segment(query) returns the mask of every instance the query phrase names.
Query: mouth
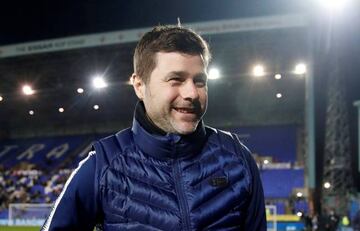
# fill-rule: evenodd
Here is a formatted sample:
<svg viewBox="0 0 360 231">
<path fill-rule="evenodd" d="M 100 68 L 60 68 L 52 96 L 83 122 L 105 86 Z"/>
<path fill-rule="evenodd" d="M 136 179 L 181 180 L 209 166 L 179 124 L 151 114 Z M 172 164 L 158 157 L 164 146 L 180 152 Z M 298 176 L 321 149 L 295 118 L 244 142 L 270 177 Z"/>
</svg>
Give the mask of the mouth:
<svg viewBox="0 0 360 231">
<path fill-rule="evenodd" d="M 173 109 L 180 113 L 187 114 L 196 114 L 196 110 L 195 108 L 183 107 L 176 107 Z"/>
</svg>

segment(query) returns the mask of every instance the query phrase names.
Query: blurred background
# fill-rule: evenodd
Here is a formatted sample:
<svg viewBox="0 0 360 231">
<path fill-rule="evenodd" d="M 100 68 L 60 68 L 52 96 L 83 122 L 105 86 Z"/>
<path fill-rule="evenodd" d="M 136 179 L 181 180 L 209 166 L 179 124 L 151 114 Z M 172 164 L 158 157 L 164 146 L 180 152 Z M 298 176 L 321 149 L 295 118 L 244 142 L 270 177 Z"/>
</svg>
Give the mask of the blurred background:
<svg viewBox="0 0 360 231">
<path fill-rule="evenodd" d="M 258 164 L 264 188 L 267 207 L 268 230 L 333 230 L 337 227 L 350 230 L 360 224 L 359 165 L 360 55 L 360 2 L 356 0 L 252 0 L 140 1 L 100 0 L 51 2 L 43 1 L 14 1 L 0 4 L 0 230 L 38 230 L 70 173 L 87 154 L 93 141 L 118 131 L 131 125 L 136 98 L 129 80 L 133 70 L 132 57 L 136 43 L 143 34 L 155 25 L 177 24 L 179 19 L 182 25 L 200 33 L 209 43 L 214 58 L 209 66 L 209 106 L 204 121 L 211 126 L 236 132 L 252 152 Z"/>
</svg>

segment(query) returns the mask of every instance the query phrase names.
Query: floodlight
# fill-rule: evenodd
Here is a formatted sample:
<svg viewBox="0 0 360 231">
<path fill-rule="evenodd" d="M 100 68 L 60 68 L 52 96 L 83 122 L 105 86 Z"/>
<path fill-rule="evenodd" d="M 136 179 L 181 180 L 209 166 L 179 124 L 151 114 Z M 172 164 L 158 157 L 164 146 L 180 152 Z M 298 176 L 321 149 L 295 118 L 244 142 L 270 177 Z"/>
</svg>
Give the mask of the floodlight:
<svg viewBox="0 0 360 231">
<path fill-rule="evenodd" d="M 299 212 L 296 213 L 297 216 L 300 217 L 304 214 L 303 213 L 299 211 Z"/>
<path fill-rule="evenodd" d="M 267 164 L 269 164 L 269 160 L 267 159 L 266 159 L 262 162 L 266 165 Z"/>
<path fill-rule="evenodd" d="M 319 5 L 328 11 L 332 13 L 333 12 L 341 11 L 349 4 L 350 0 L 318 0 Z"/>
<path fill-rule="evenodd" d="M 94 110 L 98 110 L 99 109 L 99 105 L 95 105 L 93 106 Z"/>
<path fill-rule="evenodd" d="M 216 79 L 220 78 L 220 73 L 219 69 L 215 68 L 211 68 L 209 71 L 208 79 Z"/>
<path fill-rule="evenodd" d="M 78 88 L 77 91 L 80 95 L 81 94 L 84 92 L 84 89 L 82 88 Z"/>
<path fill-rule="evenodd" d="M 331 186 L 332 185 L 328 182 L 325 182 L 323 186 L 324 186 L 325 189 L 329 189 Z"/>
<path fill-rule="evenodd" d="M 282 78 L 281 74 L 277 74 L 273 77 L 278 80 Z"/>
<path fill-rule="evenodd" d="M 34 94 L 34 91 L 31 86 L 27 85 L 24 85 L 22 88 L 23 93 L 26 95 L 30 95 Z"/>
<path fill-rule="evenodd" d="M 296 196 L 300 198 L 301 197 L 304 195 L 300 192 L 297 192 Z"/>
<path fill-rule="evenodd" d="M 0 97 L 0 102 L 3 101 L 4 98 L 1 96 Z"/>
<path fill-rule="evenodd" d="M 34 111 L 33 110 L 29 110 L 29 114 L 32 115 L 34 115 Z"/>
<path fill-rule="evenodd" d="M 253 75 L 257 77 L 264 76 L 265 74 L 264 67 L 261 65 L 255 65 L 253 69 Z"/>
<path fill-rule="evenodd" d="M 61 113 L 65 112 L 64 111 L 64 108 L 61 107 L 57 110 Z"/>
<path fill-rule="evenodd" d="M 276 96 L 276 98 L 282 98 L 282 94 L 281 93 L 277 93 Z"/>
<path fill-rule="evenodd" d="M 98 89 L 107 87 L 107 84 L 102 76 L 98 75 L 96 75 L 93 79 L 92 81 L 94 88 Z"/>
<path fill-rule="evenodd" d="M 306 72 L 306 65 L 302 63 L 300 63 L 296 65 L 294 70 L 294 74 L 301 75 L 305 74 Z"/>
</svg>

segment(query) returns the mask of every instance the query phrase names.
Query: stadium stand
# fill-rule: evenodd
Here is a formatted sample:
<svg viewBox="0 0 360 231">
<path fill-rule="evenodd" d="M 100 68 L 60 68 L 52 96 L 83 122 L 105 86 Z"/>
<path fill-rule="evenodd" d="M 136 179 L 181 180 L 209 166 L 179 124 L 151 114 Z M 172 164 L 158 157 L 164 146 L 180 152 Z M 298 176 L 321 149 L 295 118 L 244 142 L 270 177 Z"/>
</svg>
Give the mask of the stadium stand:
<svg viewBox="0 0 360 231">
<path fill-rule="evenodd" d="M 273 169 L 271 170 L 267 169 L 263 169 L 260 171 L 263 183 L 265 196 L 267 198 L 290 198 L 291 195 L 294 188 L 304 188 L 304 169 Z"/>
<path fill-rule="evenodd" d="M 82 153 L 87 153 L 94 136 L 66 136 L 62 137 L 54 137 L 30 139 L 12 140 L 0 143 L 0 219 L 8 219 L 8 207 L 10 203 L 52 203 L 60 193 L 71 171 L 76 165 L 80 158 L 86 156 Z"/>
<path fill-rule="evenodd" d="M 0 184 L 1 188 L 0 193 L 0 218 L 7 218 L 8 212 L 8 207 L 10 203 L 50 203 L 54 201 L 60 193 L 66 180 L 70 174 L 71 170 L 67 169 L 68 170 L 59 170 L 58 173 L 54 173 L 51 177 L 43 172 L 39 170 L 2 170 L 0 176 Z"/>
<path fill-rule="evenodd" d="M 57 169 L 66 163 L 66 158 L 74 154 L 78 153 L 91 142 L 88 136 L 70 136 L 66 137 L 41 138 L 20 140 L 14 140 L 1 144 L 0 163 L 7 168 L 13 168 L 20 163 L 25 163 L 34 165 L 34 168 L 45 170 Z"/>
<path fill-rule="evenodd" d="M 295 125 L 270 125 L 266 126 L 250 126 L 230 129 L 234 132 L 238 134 L 240 138 L 253 153 L 259 153 L 263 156 L 270 156 L 278 162 L 287 162 L 296 163 L 296 152 L 297 138 L 296 136 L 298 127 Z"/>
</svg>

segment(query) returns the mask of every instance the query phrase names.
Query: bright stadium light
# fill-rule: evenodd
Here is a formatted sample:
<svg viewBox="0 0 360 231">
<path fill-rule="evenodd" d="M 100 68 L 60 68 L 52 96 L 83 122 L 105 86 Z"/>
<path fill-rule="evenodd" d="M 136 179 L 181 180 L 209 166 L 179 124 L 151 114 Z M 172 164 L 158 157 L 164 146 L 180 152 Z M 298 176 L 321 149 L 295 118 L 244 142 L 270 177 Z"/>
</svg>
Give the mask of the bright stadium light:
<svg viewBox="0 0 360 231">
<path fill-rule="evenodd" d="M 350 1 L 351 0 L 317 0 L 319 5 L 330 13 L 341 12 L 345 7 L 349 5 Z"/>
<path fill-rule="evenodd" d="M 265 159 L 263 162 L 265 165 L 270 163 L 268 159 Z"/>
<path fill-rule="evenodd" d="M 295 214 L 299 217 L 302 217 L 303 213 L 299 211 L 300 212 L 298 212 Z"/>
<path fill-rule="evenodd" d="M 61 107 L 57 110 L 61 113 L 65 112 L 64 111 L 64 108 L 62 107 Z"/>
<path fill-rule="evenodd" d="M 324 186 L 325 189 L 329 189 L 331 186 L 332 185 L 328 182 L 325 182 L 323 186 Z"/>
<path fill-rule="evenodd" d="M 29 114 L 32 115 L 34 115 L 34 111 L 33 110 L 29 110 Z"/>
<path fill-rule="evenodd" d="M 94 105 L 93 108 L 94 110 L 98 110 L 99 109 L 99 105 Z"/>
<path fill-rule="evenodd" d="M 84 89 L 82 88 L 78 88 L 77 91 L 80 95 L 81 94 L 84 92 Z"/>
<path fill-rule="evenodd" d="M 297 192 L 296 196 L 299 198 L 303 196 L 304 195 L 300 192 Z"/>
<path fill-rule="evenodd" d="M 209 71 L 208 79 L 216 79 L 220 78 L 220 72 L 218 68 L 211 68 Z"/>
<path fill-rule="evenodd" d="M 305 74 L 306 72 L 306 65 L 302 63 L 300 63 L 296 65 L 294 70 L 294 74 L 301 75 Z"/>
<path fill-rule="evenodd" d="M 93 85 L 94 88 L 98 89 L 107 87 L 107 84 L 102 76 L 98 75 L 94 76 L 94 77 L 92 81 Z"/>
<path fill-rule="evenodd" d="M 4 98 L 1 96 L 0 97 L 0 102 L 3 101 Z"/>
<path fill-rule="evenodd" d="M 282 78 L 281 74 L 275 74 L 274 78 L 277 80 L 280 80 Z"/>
<path fill-rule="evenodd" d="M 281 93 L 277 93 L 276 96 L 276 98 L 282 98 L 282 94 Z"/>
<path fill-rule="evenodd" d="M 24 85 L 22 88 L 23 93 L 26 95 L 30 95 L 34 94 L 34 91 L 31 86 L 27 85 Z"/>
<path fill-rule="evenodd" d="M 263 66 L 261 65 L 255 65 L 253 69 L 253 75 L 256 77 L 260 77 L 265 75 L 265 71 Z"/>
</svg>

